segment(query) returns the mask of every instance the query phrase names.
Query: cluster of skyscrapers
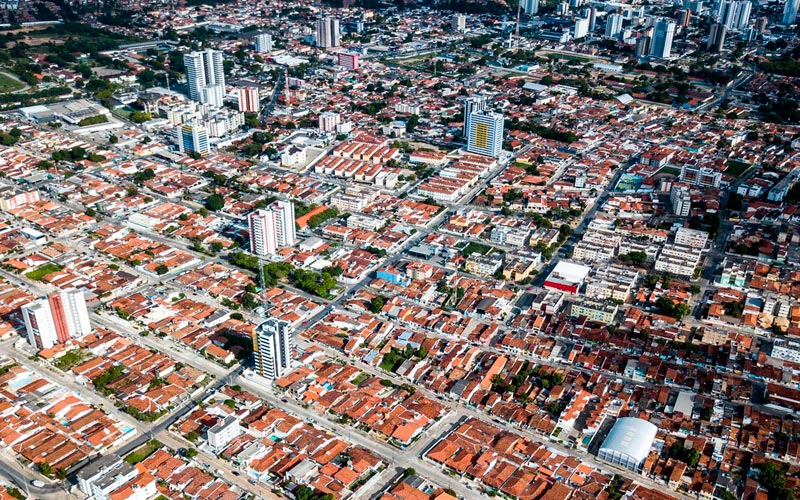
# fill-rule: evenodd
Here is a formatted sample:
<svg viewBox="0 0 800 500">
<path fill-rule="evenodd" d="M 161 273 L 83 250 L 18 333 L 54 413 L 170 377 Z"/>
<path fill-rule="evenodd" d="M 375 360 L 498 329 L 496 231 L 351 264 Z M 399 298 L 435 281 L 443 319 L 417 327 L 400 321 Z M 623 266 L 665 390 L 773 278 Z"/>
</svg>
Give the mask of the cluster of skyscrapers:
<svg viewBox="0 0 800 500">
<path fill-rule="evenodd" d="M 274 255 L 279 248 L 290 247 L 294 245 L 296 240 L 295 219 L 295 210 L 292 201 L 278 200 L 264 209 L 255 210 L 248 215 L 248 224 L 250 240 L 250 251 L 259 256 Z"/>
<path fill-rule="evenodd" d="M 92 331 L 83 291 L 75 289 L 70 289 L 54 293 L 36 300 L 22 307 L 22 312 L 29 343 L 38 349 L 49 349 L 56 345 L 63 344 L 74 338 L 81 338 Z"/>
</svg>

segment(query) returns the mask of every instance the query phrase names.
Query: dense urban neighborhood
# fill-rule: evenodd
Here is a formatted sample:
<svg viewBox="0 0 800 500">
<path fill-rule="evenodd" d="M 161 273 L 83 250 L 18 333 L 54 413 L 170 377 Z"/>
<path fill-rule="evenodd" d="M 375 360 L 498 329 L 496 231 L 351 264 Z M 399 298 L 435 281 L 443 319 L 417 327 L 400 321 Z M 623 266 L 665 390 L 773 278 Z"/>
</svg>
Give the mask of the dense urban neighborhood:
<svg viewBox="0 0 800 500">
<path fill-rule="evenodd" d="M 800 33 L 797 21 L 800 0 L 562 1 L 512 0 L 139 1 L 9 0 L 0 4 L 0 499 L 164 500 L 468 500 L 497 497 L 509 500 L 792 500 L 800 490 Z"/>
</svg>

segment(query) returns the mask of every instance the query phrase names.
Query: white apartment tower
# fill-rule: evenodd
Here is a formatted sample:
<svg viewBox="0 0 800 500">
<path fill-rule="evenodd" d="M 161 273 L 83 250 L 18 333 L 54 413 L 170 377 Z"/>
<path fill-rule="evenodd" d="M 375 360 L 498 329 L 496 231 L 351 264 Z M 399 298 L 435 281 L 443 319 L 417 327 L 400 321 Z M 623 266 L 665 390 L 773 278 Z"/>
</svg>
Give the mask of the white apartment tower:
<svg viewBox="0 0 800 500">
<path fill-rule="evenodd" d="M 248 217 L 248 222 L 250 241 L 250 249 L 253 254 L 260 256 L 274 255 L 277 250 L 277 246 L 274 215 L 271 211 L 265 210 L 257 210 L 250 213 Z"/>
<path fill-rule="evenodd" d="M 271 52 L 273 49 L 273 42 L 271 34 L 264 33 L 256 35 L 255 40 L 255 51 L 261 54 Z"/>
<path fill-rule="evenodd" d="M 607 16 L 605 32 L 605 36 L 608 38 L 618 38 L 622 32 L 623 21 L 624 17 L 620 14 L 616 13 L 612 13 Z"/>
<path fill-rule="evenodd" d="M 249 214 L 248 219 L 251 252 L 260 256 L 274 255 L 278 248 L 293 246 L 296 241 L 294 204 L 290 201 L 279 200 L 262 210 L 257 210 Z"/>
<path fill-rule="evenodd" d="M 675 22 L 670 19 L 662 18 L 655 23 L 650 50 L 650 55 L 660 59 L 669 59 L 671 56 L 671 48 L 676 26 Z"/>
<path fill-rule="evenodd" d="M 331 16 L 318 20 L 316 26 L 316 46 L 322 48 L 330 48 L 340 46 L 340 32 L 339 19 Z"/>
<path fill-rule="evenodd" d="M 534 16 L 538 13 L 539 5 L 539 0 L 522 0 L 521 6 L 525 13 L 530 16 Z"/>
<path fill-rule="evenodd" d="M 267 379 L 275 380 L 285 375 L 291 371 L 293 346 L 292 333 L 292 327 L 290 322 L 273 317 L 266 320 L 257 327 L 254 336 L 254 356 L 258 373 Z"/>
<path fill-rule="evenodd" d="M 22 307 L 23 317 L 30 344 L 39 349 L 46 349 L 51 348 L 55 345 L 62 344 L 73 338 L 81 338 L 92 330 L 83 292 L 76 289 L 70 289 L 50 294 Z"/>
<path fill-rule="evenodd" d="M 462 14 L 455 14 L 452 20 L 452 27 L 453 31 L 460 32 L 464 32 L 466 29 L 466 16 Z"/>
<path fill-rule="evenodd" d="M 198 51 L 183 55 L 190 99 L 217 107 L 221 107 L 225 92 L 225 81 L 222 51 L 207 49 L 203 51 Z"/>
<path fill-rule="evenodd" d="M 798 7 L 800 7 L 800 0 L 787 0 L 785 6 L 784 5 L 782 24 L 787 25 L 791 25 L 795 23 L 798 12 Z"/>
<path fill-rule="evenodd" d="M 469 115 L 468 125 L 469 125 L 467 140 L 467 149 L 470 153 L 474 153 L 495 158 L 499 156 L 502 149 L 504 122 L 504 115 L 492 112 L 474 112 Z"/>
</svg>

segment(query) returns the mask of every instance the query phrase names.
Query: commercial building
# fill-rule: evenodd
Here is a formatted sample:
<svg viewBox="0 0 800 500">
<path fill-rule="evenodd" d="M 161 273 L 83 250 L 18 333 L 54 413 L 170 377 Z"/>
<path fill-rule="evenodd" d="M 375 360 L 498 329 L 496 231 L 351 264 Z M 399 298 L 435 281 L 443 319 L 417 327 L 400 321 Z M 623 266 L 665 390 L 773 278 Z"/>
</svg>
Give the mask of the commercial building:
<svg viewBox="0 0 800 500">
<path fill-rule="evenodd" d="M 338 18 L 332 17 L 326 17 L 326 18 L 318 20 L 316 24 L 316 46 L 322 48 L 330 48 L 340 46 L 340 23 Z"/>
<path fill-rule="evenodd" d="M 605 36 L 609 38 L 618 38 L 622 32 L 622 27 L 624 18 L 621 14 L 613 13 L 608 15 L 606 21 Z"/>
<path fill-rule="evenodd" d="M 561 260 L 556 265 L 544 282 L 544 287 L 550 289 L 563 291 L 574 294 L 579 290 L 592 268 L 571 261 Z"/>
<path fill-rule="evenodd" d="M 29 343 L 39 349 L 47 349 L 59 344 L 63 344 L 73 338 L 80 338 L 91 332 L 91 326 L 83 292 L 74 288 L 53 293 L 21 307 Z"/>
<path fill-rule="evenodd" d="M 186 124 L 180 125 L 174 129 L 174 136 L 180 152 L 191 152 L 201 154 L 205 154 L 210 151 L 209 134 L 205 126 L 196 123 L 194 124 Z"/>
<path fill-rule="evenodd" d="M 658 428 L 653 424 L 645 420 L 633 417 L 624 417 L 618 419 L 599 449 L 598 458 L 614 465 L 620 466 L 636 472 L 641 472 L 645 461 L 653 444 Z"/>
<path fill-rule="evenodd" d="M 650 55 L 656 58 L 663 59 L 669 59 L 671 56 L 671 50 L 675 29 L 675 22 L 670 19 L 662 18 L 657 21 L 654 26 L 653 35 L 650 51 Z"/>
<path fill-rule="evenodd" d="M 238 103 L 238 108 L 240 112 L 249 113 L 257 113 L 260 108 L 260 101 L 259 90 L 254 87 L 242 87 L 237 89 Z"/>
<path fill-rule="evenodd" d="M 257 327 L 254 336 L 254 354 L 257 373 L 270 380 L 275 380 L 290 372 L 292 364 L 292 355 L 293 345 L 291 324 L 287 321 L 276 318 L 269 318 Z"/>
<path fill-rule="evenodd" d="M 242 434 L 243 430 L 239 424 L 239 418 L 234 415 L 227 415 L 219 421 L 213 426 L 208 429 L 207 434 L 207 440 L 209 444 L 215 451 L 222 450 L 228 446 L 234 439 Z"/>
<path fill-rule="evenodd" d="M 255 36 L 255 51 L 262 54 L 267 53 L 273 50 L 273 42 L 271 34 L 262 33 Z"/>
<path fill-rule="evenodd" d="M 495 158 L 499 156 L 502 149 L 504 118 L 502 114 L 490 112 L 474 112 L 469 115 L 468 122 L 469 126 L 467 140 L 467 149 L 470 153 L 474 153 Z"/>
<path fill-rule="evenodd" d="M 190 99 L 217 107 L 221 107 L 225 92 L 225 82 L 222 51 L 208 49 L 204 51 L 192 52 L 183 56 Z"/>
<path fill-rule="evenodd" d="M 359 69 L 360 65 L 360 57 L 358 53 L 341 52 L 337 54 L 337 59 L 338 65 L 346 69 L 351 70 L 355 70 Z"/>
</svg>

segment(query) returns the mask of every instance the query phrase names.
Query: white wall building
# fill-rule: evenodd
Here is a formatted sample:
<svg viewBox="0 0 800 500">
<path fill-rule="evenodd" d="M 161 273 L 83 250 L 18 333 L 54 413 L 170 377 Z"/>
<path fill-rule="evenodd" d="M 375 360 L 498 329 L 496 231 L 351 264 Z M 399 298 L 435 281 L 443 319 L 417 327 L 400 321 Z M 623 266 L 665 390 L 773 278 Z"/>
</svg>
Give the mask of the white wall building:
<svg viewBox="0 0 800 500">
<path fill-rule="evenodd" d="M 266 320 L 256 328 L 254 351 L 256 369 L 260 375 L 271 380 L 275 380 L 291 372 L 292 364 L 293 341 L 292 337 L 293 329 L 288 321 L 278 319 L 273 317 Z"/>
</svg>

